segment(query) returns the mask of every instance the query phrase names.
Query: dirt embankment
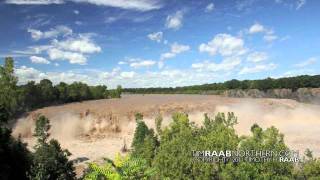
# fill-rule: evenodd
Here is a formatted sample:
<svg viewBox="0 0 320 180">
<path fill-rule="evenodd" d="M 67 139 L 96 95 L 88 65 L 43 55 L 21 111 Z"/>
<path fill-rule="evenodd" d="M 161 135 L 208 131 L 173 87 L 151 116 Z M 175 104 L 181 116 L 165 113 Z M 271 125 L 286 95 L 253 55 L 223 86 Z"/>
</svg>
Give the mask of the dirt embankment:
<svg viewBox="0 0 320 180">
<path fill-rule="evenodd" d="M 231 90 L 227 90 L 222 93 L 224 96 L 231 97 L 242 97 L 263 98 L 274 98 L 287 99 L 291 99 L 296 100 L 300 102 L 305 102 L 317 104 L 320 104 L 320 88 L 300 88 L 295 91 L 291 89 L 271 89 L 266 91 L 262 91 L 257 89 L 241 90 L 237 89 Z"/>
<path fill-rule="evenodd" d="M 43 108 L 29 113 L 29 115 L 18 120 L 14 127 L 13 132 L 15 136 L 21 135 L 23 140 L 29 144 L 31 150 L 36 140 L 32 136 L 34 125 L 34 117 L 38 114 L 42 114 L 48 117 L 52 125 L 51 132 L 51 137 L 57 139 L 61 144 L 63 148 L 67 148 L 72 154 L 72 159 L 95 160 L 105 157 L 113 158 L 116 153 L 120 151 L 124 144 L 130 147 L 135 128 L 134 114 L 139 111 L 144 115 L 146 124 L 150 127 L 154 128 L 154 118 L 159 114 L 164 117 L 163 125 L 166 126 L 171 122 L 171 116 L 173 112 L 184 112 L 189 114 L 190 120 L 195 122 L 196 124 L 201 125 L 203 120 L 203 114 L 208 113 L 212 116 L 218 112 L 226 112 L 233 111 L 238 118 L 237 132 L 241 135 L 249 135 L 252 124 L 257 123 L 264 128 L 275 126 L 285 135 L 285 140 L 291 149 L 300 150 L 301 154 L 306 148 L 310 148 L 318 157 L 320 154 L 320 105 L 303 104 L 293 100 L 283 99 L 267 99 L 233 98 L 209 95 L 127 95 L 120 99 L 112 99 L 81 102 Z"/>
</svg>

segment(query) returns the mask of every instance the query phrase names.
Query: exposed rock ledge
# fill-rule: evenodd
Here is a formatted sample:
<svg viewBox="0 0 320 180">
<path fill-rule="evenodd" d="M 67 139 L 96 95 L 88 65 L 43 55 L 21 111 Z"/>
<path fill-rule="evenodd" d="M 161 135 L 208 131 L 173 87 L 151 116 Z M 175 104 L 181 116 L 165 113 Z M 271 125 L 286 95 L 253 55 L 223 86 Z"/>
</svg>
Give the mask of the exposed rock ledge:
<svg viewBox="0 0 320 180">
<path fill-rule="evenodd" d="M 275 98 L 288 99 L 292 99 L 296 100 L 300 102 L 306 102 L 311 103 L 320 104 L 320 88 L 300 88 L 294 91 L 291 89 L 271 89 L 264 91 L 256 89 L 251 89 L 245 90 L 237 89 L 227 90 L 221 93 L 221 91 L 219 92 L 208 92 L 204 94 L 220 94 L 229 97 L 241 97 L 262 98 Z"/>
</svg>

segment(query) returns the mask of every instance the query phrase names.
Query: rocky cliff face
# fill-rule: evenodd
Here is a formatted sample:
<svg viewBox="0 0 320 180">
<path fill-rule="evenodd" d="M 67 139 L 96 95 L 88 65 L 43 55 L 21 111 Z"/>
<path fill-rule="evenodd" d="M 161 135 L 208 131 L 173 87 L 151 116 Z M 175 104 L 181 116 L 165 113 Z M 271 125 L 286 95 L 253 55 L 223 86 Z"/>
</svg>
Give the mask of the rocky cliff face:
<svg viewBox="0 0 320 180">
<path fill-rule="evenodd" d="M 271 89 L 266 91 L 262 91 L 257 89 L 242 90 L 236 89 L 231 90 L 227 90 L 222 93 L 222 95 L 229 97 L 242 97 L 263 98 L 276 98 L 289 99 L 293 99 L 302 102 L 306 102 L 320 104 L 320 88 L 300 88 L 295 91 L 294 91 L 290 89 Z"/>
</svg>

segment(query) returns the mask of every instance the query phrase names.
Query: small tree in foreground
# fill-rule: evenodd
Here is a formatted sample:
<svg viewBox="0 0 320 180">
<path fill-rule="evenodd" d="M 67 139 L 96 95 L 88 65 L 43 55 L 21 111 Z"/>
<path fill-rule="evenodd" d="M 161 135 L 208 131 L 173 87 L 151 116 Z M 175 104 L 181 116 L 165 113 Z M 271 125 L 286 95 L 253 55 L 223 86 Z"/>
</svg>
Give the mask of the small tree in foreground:
<svg viewBox="0 0 320 180">
<path fill-rule="evenodd" d="M 73 163 L 67 159 L 72 154 L 66 150 L 62 150 L 57 140 L 52 139 L 48 142 L 49 133 L 50 127 L 49 120 L 44 116 L 39 116 L 36 122 L 36 126 L 34 135 L 38 141 L 35 147 L 35 151 L 34 153 L 30 176 L 30 179 L 41 180 L 66 180 L 75 179 L 75 174 L 74 172 Z"/>
</svg>

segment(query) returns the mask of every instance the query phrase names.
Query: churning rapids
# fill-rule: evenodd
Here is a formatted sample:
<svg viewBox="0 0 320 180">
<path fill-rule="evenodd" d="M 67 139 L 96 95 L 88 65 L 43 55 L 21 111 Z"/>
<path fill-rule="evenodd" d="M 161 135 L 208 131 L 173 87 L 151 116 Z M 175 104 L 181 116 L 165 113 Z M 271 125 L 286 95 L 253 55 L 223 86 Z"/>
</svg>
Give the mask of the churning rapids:
<svg viewBox="0 0 320 180">
<path fill-rule="evenodd" d="M 47 107 L 30 112 L 26 117 L 19 118 L 14 126 L 13 131 L 15 136 L 21 135 L 23 141 L 27 143 L 31 150 L 36 140 L 31 136 L 34 129 L 34 116 L 39 113 L 47 116 L 50 120 L 52 126 L 51 131 L 51 137 L 57 139 L 61 144 L 63 148 L 67 148 L 72 154 L 71 159 L 85 159 L 91 161 L 97 160 L 103 157 L 107 157 L 112 158 L 126 143 L 129 148 L 132 140 L 135 128 L 134 113 L 141 112 L 144 116 L 144 120 L 148 126 L 154 127 L 154 119 L 159 113 L 164 117 L 163 126 L 167 125 L 171 121 L 170 117 L 173 112 L 184 112 L 189 114 L 189 119 L 199 125 L 203 120 L 203 114 L 207 113 L 212 116 L 218 112 L 234 112 L 238 119 L 238 123 L 235 128 L 240 135 L 245 135 L 250 134 L 250 128 L 254 123 L 258 123 L 261 127 L 266 128 L 273 125 L 279 129 L 285 136 L 285 140 L 291 149 L 298 150 L 303 153 L 306 148 L 310 148 L 316 156 L 320 156 L 320 106 L 308 104 L 300 103 L 293 100 L 283 99 L 267 99 L 233 98 L 210 95 L 125 95 L 120 99 L 111 99 L 90 101 Z"/>
</svg>

